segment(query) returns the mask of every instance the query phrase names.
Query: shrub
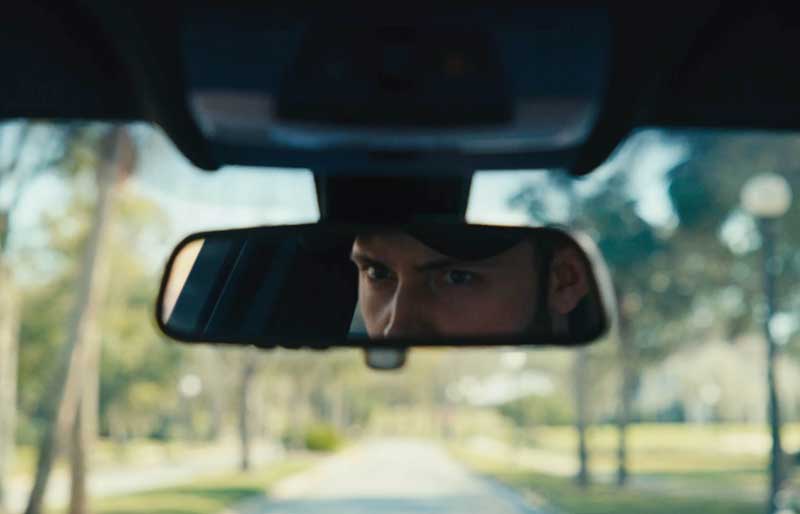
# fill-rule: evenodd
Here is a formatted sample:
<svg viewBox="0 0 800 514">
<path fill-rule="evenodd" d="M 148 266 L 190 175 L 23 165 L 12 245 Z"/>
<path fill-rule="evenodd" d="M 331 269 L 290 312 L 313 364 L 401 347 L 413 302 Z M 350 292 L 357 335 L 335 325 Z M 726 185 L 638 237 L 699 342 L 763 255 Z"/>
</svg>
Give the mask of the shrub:
<svg viewBox="0 0 800 514">
<path fill-rule="evenodd" d="M 305 434 L 305 445 L 308 450 L 322 452 L 334 451 L 340 447 L 343 442 L 342 437 L 336 428 L 330 425 L 324 424 L 317 424 L 308 428 Z"/>
</svg>

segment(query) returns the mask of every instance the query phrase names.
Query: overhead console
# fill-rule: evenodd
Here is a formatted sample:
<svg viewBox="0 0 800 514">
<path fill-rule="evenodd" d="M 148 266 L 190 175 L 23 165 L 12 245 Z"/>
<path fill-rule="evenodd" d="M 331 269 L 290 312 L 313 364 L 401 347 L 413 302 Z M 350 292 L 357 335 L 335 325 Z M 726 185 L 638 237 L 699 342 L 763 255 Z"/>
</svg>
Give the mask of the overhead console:
<svg viewBox="0 0 800 514">
<path fill-rule="evenodd" d="M 191 9 L 185 13 L 181 36 L 188 107 L 219 163 L 305 167 L 314 169 L 383 170 L 388 174 L 437 169 L 448 171 L 534 166 L 568 167 L 590 135 L 603 102 L 609 78 L 610 26 L 604 10 L 516 9 L 505 14 L 500 10 L 463 10 L 451 15 L 425 18 L 424 25 L 394 17 L 388 20 L 339 17 L 303 19 L 250 9 L 217 9 Z"/>
</svg>

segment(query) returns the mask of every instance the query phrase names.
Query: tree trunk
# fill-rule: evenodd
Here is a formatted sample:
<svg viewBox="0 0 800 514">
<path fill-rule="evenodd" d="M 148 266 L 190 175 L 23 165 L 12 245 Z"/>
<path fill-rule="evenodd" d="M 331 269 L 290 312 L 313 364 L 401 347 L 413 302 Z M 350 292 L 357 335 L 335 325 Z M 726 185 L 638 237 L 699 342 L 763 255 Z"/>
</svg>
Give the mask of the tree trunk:
<svg viewBox="0 0 800 514">
<path fill-rule="evenodd" d="M 623 376 L 621 388 L 621 398 L 617 420 L 618 437 L 617 460 L 617 486 L 625 486 L 630 475 L 628 467 L 628 430 L 632 409 L 632 404 L 638 381 L 638 376 L 635 365 L 625 365 L 623 369 Z"/>
<path fill-rule="evenodd" d="M 218 441 L 222 434 L 223 426 L 225 399 L 225 393 L 221 379 L 224 375 L 221 368 L 218 352 L 213 348 L 203 349 L 202 358 L 204 376 L 204 383 L 208 386 L 206 390 L 209 403 L 210 417 L 210 421 L 206 438 L 212 441 Z"/>
<path fill-rule="evenodd" d="M 252 462 L 251 456 L 252 448 L 252 421 L 251 416 L 252 392 L 256 370 L 256 365 L 253 354 L 249 351 L 244 353 L 244 360 L 241 371 L 239 394 L 239 424 L 240 446 L 240 469 L 243 471 L 250 471 Z"/>
<path fill-rule="evenodd" d="M 70 472 L 70 493 L 69 514 L 87 514 L 89 510 L 87 489 L 89 468 L 87 456 L 95 441 L 98 431 L 99 388 L 100 340 L 96 307 L 92 307 L 88 315 L 85 336 L 81 343 L 83 359 L 81 363 L 83 386 L 70 436 L 69 466 Z M 98 297 L 106 290 L 108 276 L 106 263 L 101 257 L 96 264 L 98 269 L 94 288 Z"/>
<path fill-rule="evenodd" d="M 289 432 L 290 430 L 289 447 L 292 449 L 302 449 L 305 443 L 304 436 L 304 432 L 308 429 L 308 425 L 313 421 L 311 414 L 310 400 L 312 385 L 312 377 L 295 371 L 293 379 L 294 385 L 291 393 L 289 406 L 290 412 Z"/>
<path fill-rule="evenodd" d="M 20 308 L 13 281 L 13 277 L 5 262 L 13 212 L 25 189 L 40 172 L 50 167 L 63 158 L 64 141 L 68 136 L 70 130 L 60 130 L 50 138 L 51 148 L 37 148 L 38 160 L 35 164 L 27 162 L 25 166 L 20 166 L 21 157 L 27 147 L 34 123 L 26 122 L 21 127 L 16 136 L 16 141 L 11 145 L 13 149 L 5 167 L 0 170 L 0 180 L 15 178 L 15 183 L 10 196 L 10 200 L 0 214 L 0 291 L 3 295 L 0 299 L 0 514 L 6 511 L 6 481 L 13 462 L 17 409 L 16 403 L 17 387 L 20 315 Z M 0 135 L 6 136 L 5 128 L 0 131 Z"/>
<path fill-rule="evenodd" d="M 590 481 L 589 466 L 588 462 L 589 458 L 586 437 L 586 431 L 588 422 L 586 380 L 588 354 L 586 348 L 579 348 L 575 356 L 574 367 L 575 407 L 576 405 L 576 429 L 578 437 L 578 453 L 579 469 L 576 479 L 577 483 L 581 486 L 587 486 Z"/>
<path fill-rule="evenodd" d="M 84 385 L 81 400 L 80 413 L 82 417 L 82 422 L 85 427 L 84 434 L 85 447 L 90 450 L 99 433 L 99 402 L 101 347 L 101 335 L 97 325 L 98 321 L 93 319 L 84 343 L 86 347 L 85 358 L 85 370 L 83 378 Z M 101 265 L 100 274 L 102 278 L 98 279 L 98 291 L 103 292 L 107 290 L 108 284 L 108 272 L 106 267 Z"/>
<path fill-rule="evenodd" d="M 98 274 L 98 256 L 107 228 L 112 187 L 120 175 L 120 171 L 131 162 L 123 157 L 125 152 L 130 152 L 130 142 L 124 128 L 118 127 L 108 133 L 102 142 L 100 167 L 97 173 L 97 199 L 94 209 L 88 238 L 77 281 L 77 294 L 73 312 L 68 322 L 67 339 L 61 350 L 56 371 L 43 399 L 43 407 L 48 420 L 40 441 L 34 484 L 24 514 L 41 514 L 47 486 L 57 453 L 60 434 L 71 434 L 84 388 L 82 363 L 87 359 L 87 348 L 83 344 L 97 304 L 99 291 L 96 286 Z M 81 477 L 77 477 L 80 484 Z"/>
<path fill-rule="evenodd" d="M 0 261 L 0 416 L 0 513 L 7 512 L 6 497 L 7 482 L 13 463 L 15 444 L 18 348 L 19 307 L 12 276 L 10 270 Z"/>
<path fill-rule="evenodd" d="M 617 485 L 621 487 L 625 486 L 629 475 L 627 463 L 627 449 L 628 445 L 627 432 L 629 417 L 629 406 L 625 396 L 625 386 L 623 383 L 622 387 L 622 396 L 617 419 L 618 440 L 617 457 Z M 623 382 L 626 380 L 623 376 Z"/>
<path fill-rule="evenodd" d="M 617 459 L 617 486 L 625 486 L 629 477 L 628 462 L 628 427 L 630 420 L 632 408 L 632 404 L 638 384 L 638 364 L 634 346 L 627 328 L 627 320 L 621 312 L 619 324 L 619 357 L 622 370 L 622 381 L 620 387 L 620 401 L 617 419 L 618 438 Z"/>
<path fill-rule="evenodd" d="M 329 399 L 331 406 L 331 423 L 340 431 L 344 431 L 346 427 L 344 412 L 344 397 L 343 390 L 344 388 L 340 378 L 329 384 Z"/>
<path fill-rule="evenodd" d="M 71 514 L 86 514 L 88 510 L 87 477 L 86 451 L 87 429 L 86 418 L 83 400 L 79 400 L 78 408 L 72 428 L 70 440 L 69 466 L 71 478 L 70 499 L 68 512 Z"/>
</svg>

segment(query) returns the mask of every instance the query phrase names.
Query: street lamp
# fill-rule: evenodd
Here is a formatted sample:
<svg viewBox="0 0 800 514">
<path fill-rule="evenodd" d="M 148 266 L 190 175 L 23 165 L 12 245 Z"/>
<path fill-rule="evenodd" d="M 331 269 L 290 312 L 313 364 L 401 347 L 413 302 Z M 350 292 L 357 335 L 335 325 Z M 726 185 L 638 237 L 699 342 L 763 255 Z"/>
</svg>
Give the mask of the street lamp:
<svg viewBox="0 0 800 514">
<path fill-rule="evenodd" d="M 764 173 L 752 177 L 745 184 L 741 192 L 741 202 L 744 209 L 757 219 L 762 242 L 763 286 L 766 310 L 763 324 L 763 328 L 767 345 L 767 380 L 769 407 L 769 417 L 772 440 L 770 467 L 769 514 L 778 512 L 777 498 L 782 480 L 782 459 L 783 453 L 780 434 L 780 417 L 775 372 L 776 342 L 771 329 L 771 321 L 776 312 L 775 303 L 775 242 L 774 221 L 784 215 L 791 205 L 792 197 L 790 186 L 782 176 L 774 173 Z"/>
<path fill-rule="evenodd" d="M 178 387 L 180 394 L 186 398 L 191 399 L 197 397 L 202 391 L 202 380 L 197 375 L 191 374 L 185 374 L 180 381 Z"/>
</svg>

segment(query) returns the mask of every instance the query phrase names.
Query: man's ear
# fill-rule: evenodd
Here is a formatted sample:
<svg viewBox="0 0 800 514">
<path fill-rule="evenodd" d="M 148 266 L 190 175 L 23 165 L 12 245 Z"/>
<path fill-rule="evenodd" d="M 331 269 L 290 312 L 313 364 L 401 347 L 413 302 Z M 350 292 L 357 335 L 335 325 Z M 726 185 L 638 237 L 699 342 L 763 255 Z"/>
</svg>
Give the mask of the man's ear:
<svg viewBox="0 0 800 514">
<path fill-rule="evenodd" d="M 554 253 L 551 261 L 549 275 L 548 306 L 552 314 L 568 315 L 589 292 L 589 272 L 581 251 L 571 244 L 557 249 Z"/>
</svg>

